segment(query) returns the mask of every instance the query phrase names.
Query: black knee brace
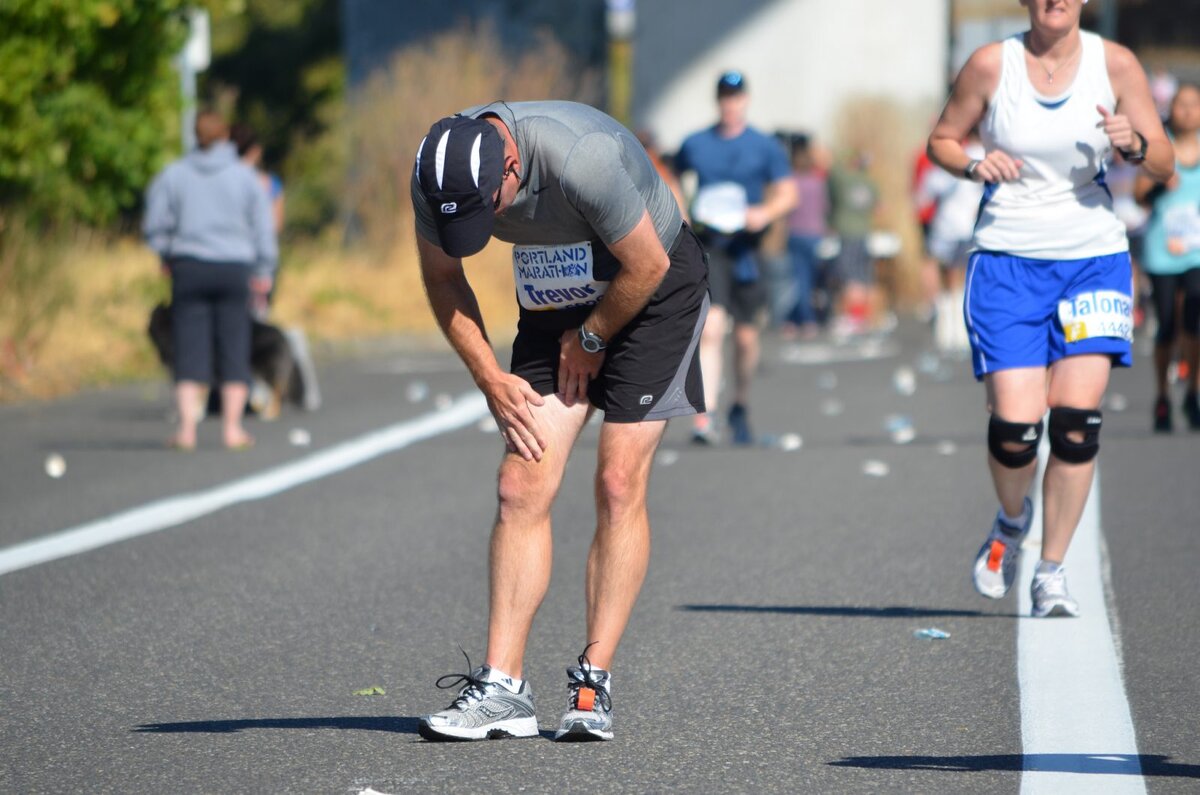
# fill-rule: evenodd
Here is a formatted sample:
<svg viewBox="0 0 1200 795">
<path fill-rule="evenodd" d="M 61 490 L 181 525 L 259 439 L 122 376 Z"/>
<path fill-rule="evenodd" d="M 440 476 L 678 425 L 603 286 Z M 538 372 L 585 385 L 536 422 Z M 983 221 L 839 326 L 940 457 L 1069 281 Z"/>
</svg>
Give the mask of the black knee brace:
<svg viewBox="0 0 1200 795">
<path fill-rule="evenodd" d="M 989 423 L 988 432 L 988 448 L 994 458 L 1002 465 L 1008 468 L 1016 469 L 1026 466 L 1036 458 L 1038 445 L 1043 431 L 1043 424 L 1041 420 L 1036 423 L 1014 423 L 1003 420 L 993 415 Z M 1028 447 L 1015 451 L 1005 448 L 1006 443 L 1024 443 Z"/>
<path fill-rule="evenodd" d="M 1099 446 L 1098 438 L 1102 422 L 1102 414 L 1099 410 L 1062 407 L 1055 407 L 1050 410 L 1049 435 L 1051 453 L 1064 462 L 1078 464 L 1089 462 L 1098 454 Z M 1078 442 L 1070 439 L 1068 433 L 1082 433 L 1084 441 Z"/>
</svg>

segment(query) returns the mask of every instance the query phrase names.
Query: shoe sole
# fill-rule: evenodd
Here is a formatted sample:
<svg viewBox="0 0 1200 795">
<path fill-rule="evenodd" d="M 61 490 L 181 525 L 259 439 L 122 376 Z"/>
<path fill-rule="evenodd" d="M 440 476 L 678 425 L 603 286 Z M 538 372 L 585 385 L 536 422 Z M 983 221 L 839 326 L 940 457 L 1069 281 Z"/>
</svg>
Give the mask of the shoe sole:
<svg viewBox="0 0 1200 795">
<path fill-rule="evenodd" d="M 467 728 L 453 727 L 434 727 L 423 720 L 419 722 L 418 733 L 424 739 L 435 742 L 455 742 L 485 740 L 529 738 L 539 734 L 536 718 L 531 717 L 496 722 L 485 726 Z"/>
<path fill-rule="evenodd" d="M 1073 611 L 1061 604 L 1055 604 L 1046 612 L 1033 611 L 1032 616 L 1038 618 L 1070 618 L 1079 617 L 1079 611 Z"/>
<path fill-rule="evenodd" d="M 614 735 L 611 731 L 603 731 L 590 728 L 582 722 L 576 721 L 557 731 L 554 740 L 560 742 L 591 742 L 612 740 Z"/>
</svg>

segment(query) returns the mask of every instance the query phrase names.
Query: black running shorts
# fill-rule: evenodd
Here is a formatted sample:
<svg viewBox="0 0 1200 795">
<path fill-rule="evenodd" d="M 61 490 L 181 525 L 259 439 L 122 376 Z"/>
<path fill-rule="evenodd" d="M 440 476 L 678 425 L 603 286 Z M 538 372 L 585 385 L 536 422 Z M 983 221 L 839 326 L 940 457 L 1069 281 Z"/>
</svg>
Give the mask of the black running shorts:
<svg viewBox="0 0 1200 795">
<path fill-rule="evenodd" d="M 769 299 L 764 276 L 764 265 L 762 256 L 757 250 L 752 253 L 759 278 L 752 280 L 740 280 L 736 274 L 737 262 L 719 244 L 706 247 L 708 257 L 711 298 L 713 305 L 723 308 L 736 325 L 762 325 L 767 314 Z"/>
<path fill-rule="evenodd" d="M 646 307 L 609 341 L 599 375 L 587 386 L 590 404 L 605 412 L 605 422 L 628 423 L 659 420 L 705 412 L 698 346 L 709 303 L 704 253 L 694 234 L 685 224 L 670 249 L 670 268 Z M 546 312 L 522 315 L 512 353 L 511 372 L 525 379 L 541 396 L 556 393 L 561 338 L 564 330 L 577 331 L 578 323 L 570 327 L 545 323 Z"/>
</svg>

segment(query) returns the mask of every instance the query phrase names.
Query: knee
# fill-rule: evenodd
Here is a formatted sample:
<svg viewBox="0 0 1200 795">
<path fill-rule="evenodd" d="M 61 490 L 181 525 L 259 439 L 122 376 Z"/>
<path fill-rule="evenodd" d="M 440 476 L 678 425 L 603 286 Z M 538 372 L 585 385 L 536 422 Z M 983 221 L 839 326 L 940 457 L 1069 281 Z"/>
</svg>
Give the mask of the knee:
<svg viewBox="0 0 1200 795">
<path fill-rule="evenodd" d="M 644 478 L 638 469 L 626 465 L 604 465 L 597 474 L 597 497 L 601 505 L 614 512 L 620 512 L 636 507 L 642 502 L 645 489 Z"/>
<path fill-rule="evenodd" d="M 1095 458 L 1099 449 L 1099 435 L 1102 423 L 1102 413 L 1096 409 L 1079 409 L 1067 407 L 1053 407 L 1050 411 L 1049 434 L 1051 454 L 1065 462 L 1075 464 L 1087 463 Z"/>
<path fill-rule="evenodd" d="M 498 510 L 501 521 L 516 516 L 526 516 L 533 512 L 545 512 L 549 510 L 550 499 L 546 496 L 543 484 L 525 466 L 506 461 L 500 468 L 497 485 Z"/>
<path fill-rule="evenodd" d="M 988 432 L 988 449 L 994 459 L 1004 467 L 1012 469 L 1021 469 L 1036 459 L 1038 445 L 1044 428 L 1041 419 L 1035 423 L 1017 423 L 1009 422 L 993 415 L 989 423 Z"/>
</svg>

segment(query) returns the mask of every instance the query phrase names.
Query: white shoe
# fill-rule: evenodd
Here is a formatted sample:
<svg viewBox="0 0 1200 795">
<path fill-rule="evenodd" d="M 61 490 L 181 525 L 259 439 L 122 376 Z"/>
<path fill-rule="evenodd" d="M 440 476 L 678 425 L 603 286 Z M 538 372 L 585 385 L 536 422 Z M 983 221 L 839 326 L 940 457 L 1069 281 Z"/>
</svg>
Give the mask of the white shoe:
<svg viewBox="0 0 1200 795">
<path fill-rule="evenodd" d="M 1022 543 L 1030 528 L 1033 512 L 1031 502 L 1027 497 L 1023 505 L 1024 524 L 1019 528 L 1011 528 L 1002 519 L 1002 510 L 998 512 L 988 536 L 976 557 L 973 570 L 973 581 L 975 589 L 983 596 L 994 599 L 999 599 L 1005 596 L 1015 581 Z"/>
<path fill-rule="evenodd" d="M 1081 614 L 1078 603 L 1068 594 L 1065 577 L 1065 568 L 1060 566 L 1054 573 L 1036 573 L 1031 585 L 1032 617 L 1077 617 Z"/>
<path fill-rule="evenodd" d="M 593 667 L 587 659 L 586 648 L 579 658 L 579 665 L 567 667 L 569 699 L 567 707 L 554 739 L 561 742 L 600 741 L 612 740 L 614 736 L 613 730 L 611 692 L 611 677 L 608 671 Z"/>
</svg>

